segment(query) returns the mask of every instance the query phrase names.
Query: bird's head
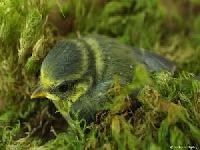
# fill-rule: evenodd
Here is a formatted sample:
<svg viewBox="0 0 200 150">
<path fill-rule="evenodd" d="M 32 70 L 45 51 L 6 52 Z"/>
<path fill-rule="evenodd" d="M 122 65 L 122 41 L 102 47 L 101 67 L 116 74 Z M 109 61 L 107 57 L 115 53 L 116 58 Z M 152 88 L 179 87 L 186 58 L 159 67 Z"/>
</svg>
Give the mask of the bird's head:
<svg viewBox="0 0 200 150">
<path fill-rule="evenodd" d="M 77 40 L 65 41 L 67 40 L 63 40 L 58 42 L 45 58 L 42 64 L 40 75 L 40 83 L 38 87 L 32 94 L 31 98 L 47 98 L 53 101 L 53 102 L 61 113 L 62 115 L 66 116 L 69 112 L 71 105 L 87 92 L 93 83 L 93 79 L 92 74 L 90 70 L 90 63 L 89 52 L 85 43 L 81 41 Z"/>
</svg>

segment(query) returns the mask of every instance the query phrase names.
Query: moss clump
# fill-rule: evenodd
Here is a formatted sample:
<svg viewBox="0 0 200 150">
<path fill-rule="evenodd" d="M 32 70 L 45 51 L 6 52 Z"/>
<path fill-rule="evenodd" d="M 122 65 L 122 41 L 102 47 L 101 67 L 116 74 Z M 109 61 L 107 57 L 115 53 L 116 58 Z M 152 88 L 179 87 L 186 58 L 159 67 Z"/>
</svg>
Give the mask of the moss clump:
<svg viewBox="0 0 200 150">
<path fill-rule="evenodd" d="M 199 22 L 200 5 L 197 0 L 189 1 L 175 1 L 151 0 L 147 1 L 143 0 L 120 0 L 116 1 L 98 0 L 80 0 L 56 1 L 24 0 L 2 0 L 0 4 L 0 103 L 0 143 L 0 149 L 111 149 L 164 149 L 175 148 L 178 146 L 193 146 L 199 149 L 200 125 L 200 83 L 195 79 L 195 75 L 199 75 L 200 70 L 199 59 L 199 43 L 200 37 Z M 90 33 L 98 33 L 117 38 L 120 42 L 130 45 L 150 49 L 174 61 L 182 72 L 174 76 L 167 72 L 149 74 L 142 66 L 138 66 L 134 74 L 134 83 L 121 88 L 117 81 L 121 79 L 114 80 L 114 89 L 110 89 L 115 100 L 115 104 L 109 105 L 110 111 L 98 114 L 98 120 L 94 123 L 88 126 L 81 122 L 75 122 L 76 128 L 67 128 L 67 124 L 59 114 L 51 103 L 46 100 L 39 102 L 31 102 L 29 97 L 33 87 L 36 85 L 39 71 L 42 60 L 52 46 L 55 40 L 62 36 L 67 37 L 81 36 Z M 129 96 L 131 92 L 140 89 L 138 96 L 138 104 L 133 97 Z"/>
</svg>

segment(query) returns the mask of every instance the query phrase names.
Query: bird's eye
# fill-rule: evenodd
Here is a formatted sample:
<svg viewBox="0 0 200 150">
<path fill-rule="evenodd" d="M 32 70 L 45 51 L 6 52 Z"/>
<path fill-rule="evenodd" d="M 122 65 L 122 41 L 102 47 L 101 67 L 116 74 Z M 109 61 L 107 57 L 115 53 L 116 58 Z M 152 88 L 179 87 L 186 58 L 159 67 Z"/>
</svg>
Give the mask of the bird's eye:
<svg viewBox="0 0 200 150">
<path fill-rule="evenodd" d="M 71 90 L 74 86 L 75 82 L 73 82 L 67 81 L 69 82 L 65 81 L 59 85 L 58 88 L 59 92 L 66 92 Z"/>
<path fill-rule="evenodd" d="M 61 83 L 58 87 L 59 92 L 64 92 L 69 91 L 70 87 L 68 83 L 66 82 L 62 82 L 64 83 Z"/>
</svg>

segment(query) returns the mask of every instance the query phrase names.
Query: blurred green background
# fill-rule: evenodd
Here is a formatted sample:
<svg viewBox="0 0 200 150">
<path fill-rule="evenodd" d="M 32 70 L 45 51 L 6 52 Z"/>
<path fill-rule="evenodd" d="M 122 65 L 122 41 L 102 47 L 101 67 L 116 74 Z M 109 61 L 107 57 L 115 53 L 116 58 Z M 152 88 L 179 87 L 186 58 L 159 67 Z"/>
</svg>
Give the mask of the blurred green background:
<svg viewBox="0 0 200 150">
<path fill-rule="evenodd" d="M 47 0 L 1 0 L 0 3 L 0 149 L 116 149 L 171 149 L 176 149 L 176 146 L 193 146 L 200 149 L 200 83 L 192 77 L 200 74 L 200 0 L 59 0 L 55 1 Z M 55 41 L 61 38 L 73 38 L 93 33 L 106 35 L 115 38 L 122 43 L 152 51 L 161 55 L 172 61 L 177 65 L 178 71 L 176 78 L 167 72 L 158 73 L 151 77 L 140 67 L 134 72 L 137 79 L 136 85 L 142 88 L 139 94 L 139 99 L 144 105 L 138 110 L 130 115 L 127 120 L 127 115 L 116 115 L 110 114 L 99 124 L 92 124 L 90 127 L 80 126 L 80 122 L 76 122 L 76 129 L 68 129 L 66 123 L 56 111 L 54 107 L 48 100 L 33 102 L 30 99 L 30 95 L 38 80 L 39 71 L 41 63 L 50 48 L 54 45 Z M 116 98 L 118 103 L 112 110 L 113 112 L 118 111 L 125 107 L 124 97 L 126 97 L 127 92 L 122 92 L 120 96 Z M 131 87 L 126 87 L 125 91 Z M 141 72 L 144 76 L 140 77 Z"/>
</svg>

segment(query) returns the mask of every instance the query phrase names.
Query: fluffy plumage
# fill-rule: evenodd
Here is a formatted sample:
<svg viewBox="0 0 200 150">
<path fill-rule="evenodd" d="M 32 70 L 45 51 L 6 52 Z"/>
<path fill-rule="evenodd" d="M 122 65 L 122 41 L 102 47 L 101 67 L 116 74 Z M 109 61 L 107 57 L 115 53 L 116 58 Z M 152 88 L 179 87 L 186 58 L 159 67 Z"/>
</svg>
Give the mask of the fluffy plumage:
<svg viewBox="0 0 200 150">
<path fill-rule="evenodd" d="M 79 117 L 87 120 L 88 122 L 93 121 L 97 112 L 102 109 L 105 103 L 110 100 L 105 93 L 110 88 L 113 78 L 115 75 L 119 76 L 122 85 L 132 82 L 134 69 L 136 64 L 141 63 L 145 64 L 149 71 L 159 71 L 164 69 L 173 72 L 176 67 L 171 62 L 160 56 L 149 52 L 126 46 L 117 42 L 113 39 L 102 36 L 93 36 L 71 40 L 62 40 L 58 42 L 45 58 L 42 64 L 40 79 L 40 87 L 33 93 L 32 98 L 45 97 L 53 101 L 56 106 L 63 116 L 65 117 L 73 113 L 79 113 Z"/>
</svg>

